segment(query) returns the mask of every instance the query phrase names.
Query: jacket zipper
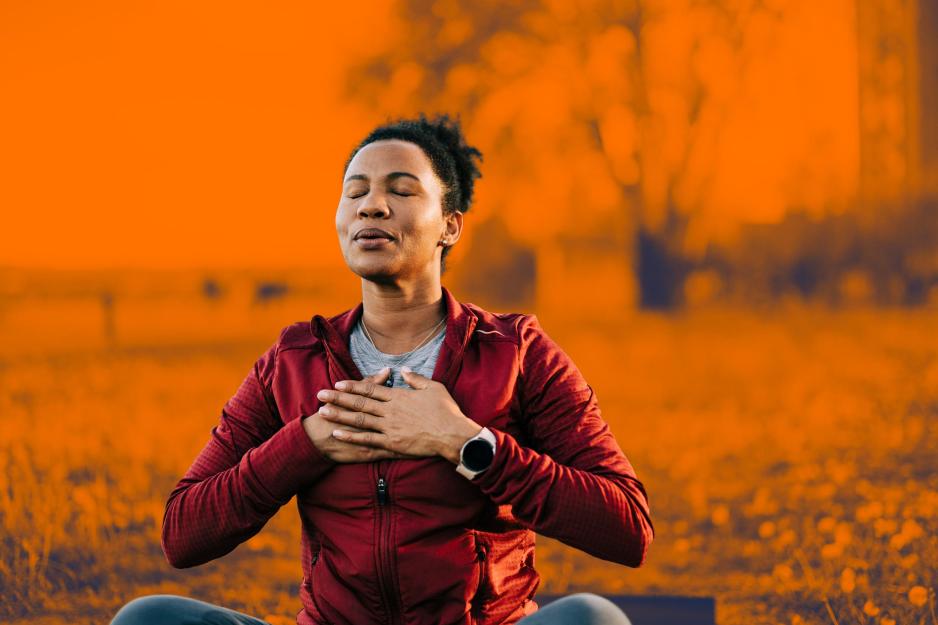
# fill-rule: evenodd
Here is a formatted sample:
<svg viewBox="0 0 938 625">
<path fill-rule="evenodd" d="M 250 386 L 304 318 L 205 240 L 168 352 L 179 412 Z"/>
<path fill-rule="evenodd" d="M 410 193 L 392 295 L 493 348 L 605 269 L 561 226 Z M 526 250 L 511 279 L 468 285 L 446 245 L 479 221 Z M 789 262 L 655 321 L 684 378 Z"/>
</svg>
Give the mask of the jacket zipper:
<svg viewBox="0 0 938 625">
<path fill-rule="evenodd" d="M 399 619 L 399 609 L 393 575 L 393 567 L 391 563 L 391 554 L 392 542 L 390 532 L 390 520 L 391 511 L 389 506 L 388 483 L 387 473 L 383 476 L 379 474 L 382 461 L 378 463 L 379 471 L 376 485 L 378 508 L 378 548 L 380 564 L 382 569 L 378 576 L 385 607 L 391 623 L 397 623 Z"/>
<path fill-rule="evenodd" d="M 377 550 L 379 555 L 380 572 L 379 570 L 378 581 L 390 622 L 394 624 L 400 622 L 400 606 L 398 602 L 399 594 L 391 560 L 390 514 L 388 490 L 388 474 L 381 475 L 382 467 L 391 472 L 387 461 L 380 461 L 375 464 L 378 473 L 376 485 L 378 508 L 377 520 L 378 528 Z M 452 378 L 461 362 L 478 320 L 472 314 L 468 320 L 468 326 L 458 349 L 453 355 L 453 359 L 448 368 L 443 374 L 440 381 L 445 384 Z M 321 322 L 317 317 L 315 333 L 322 342 L 328 358 L 340 372 L 342 367 L 338 357 L 332 350 L 328 339 L 319 331 Z M 358 374 L 363 377 L 353 362 L 351 365 Z M 390 584 L 394 588 L 387 588 Z"/>
<path fill-rule="evenodd" d="M 397 604 L 394 599 L 396 591 L 388 587 L 393 582 L 390 549 L 390 517 L 387 474 L 381 475 L 383 469 L 390 470 L 388 462 L 383 460 L 375 463 L 377 476 L 376 488 L 379 512 L 376 516 L 377 530 L 376 548 L 379 560 L 378 583 L 389 621 L 393 625 L 399 621 Z M 346 375 L 338 357 L 331 348 L 329 341 L 324 338 L 321 333 L 317 332 L 317 336 L 321 339 L 328 357 L 333 363 L 340 375 Z M 352 364 L 359 377 L 363 377 L 353 362 Z M 384 522 L 387 514 L 387 523 Z"/>
</svg>

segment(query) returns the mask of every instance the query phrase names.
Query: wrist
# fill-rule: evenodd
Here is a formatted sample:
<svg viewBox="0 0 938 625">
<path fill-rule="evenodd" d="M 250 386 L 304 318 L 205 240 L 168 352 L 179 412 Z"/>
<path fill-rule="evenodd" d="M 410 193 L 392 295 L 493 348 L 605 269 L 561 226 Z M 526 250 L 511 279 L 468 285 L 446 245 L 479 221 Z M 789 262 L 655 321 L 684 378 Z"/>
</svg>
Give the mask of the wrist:
<svg viewBox="0 0 938 625">
<path fill-rule="evenodd" d="M 459 427 L 442 438 L 439 454 L 448 460 L 454 465 L 458 465 L 460 461 L 460 452 L 464 444 L 470 439 L 476 436 L 482 431 L 483 427 L 466 417 Z"/>
</svg>

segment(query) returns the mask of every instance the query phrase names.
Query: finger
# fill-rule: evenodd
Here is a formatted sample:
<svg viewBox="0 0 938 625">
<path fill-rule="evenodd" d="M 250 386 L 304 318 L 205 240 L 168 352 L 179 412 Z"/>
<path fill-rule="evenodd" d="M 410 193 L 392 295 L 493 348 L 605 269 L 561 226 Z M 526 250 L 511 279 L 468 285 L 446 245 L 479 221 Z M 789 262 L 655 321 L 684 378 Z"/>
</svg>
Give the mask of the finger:
<svg viewBox="0 0 938 625">
<path fill-rule="evenodd" d="M 369 430 L 360 429 L 353 426 L 343 425 L 341 426 L 337 426 L 336 430 L 337 429 L 341 429 L 354 432 L 362 432 L 367 431 Z"/>
<path fill-rule="evenodd" d="M 369 398 L 381 401 L 389 401 L 393 396 L 393 391 L 388 387 L 383 384 L 379 384 L 373 381 L 367 380 L 340 380 L 334 386 L 338 390 L 363 396 Z"/>
<path fill-rule="evenodd" d="M 402 377 L 412 388 L 420 390 L 425 389 L 430 386 L 433 380 L 413 371 L 408 366 L 401 367 Z"/>
<path fill-rule="evenodd" d="M 391 371 L 391 367 L 384 367 L 384 368 L 373 374 L 363 378 L 361 382 L 378 384 L 377 385 L 382 388 L 387 388 L 385 384 L 390 376 Z M 354 382 L 354 380 L 343 380 L 339 382 Z M 317 392 L 317 397 L 322 400 L 325 396 L 320 396 Z M 325 390 L 332 390 L 330 389 L 322 389 Z"/>
<path fill-rule="evenodd" d="M 335 429 L 332 434 L 336 439 L 346 442 L 367 446 L 387 449 L 388 439 L 387 435 L 377 432 L 370 431 L 362 432 L 350 432 L 346 430 L 339 429 Z"/>
<path fill-rule="evenodd" d="M 321 401 L 334 404 L 341 407 L 354 411 L 367 412 L 374 415 L 385 416 L 386 401 L 378 400 L 359 394 L 342 392 L 337 390 L 323 389 L 318 392 L 317 396 Z M 380 387 L 372 383 L 366 383 L 378 388 L 383 388 L 390 391 L 388 387 Z"/>
<path fill-rule="evenodd" d="M 397 459 L 418 459 L 427 457 L 413 454 L 409 454 L 384 448 L 359 446 L 358 448 L 364 452 L 369 454 L 371 458 L 378 459 L 388 458 Z"/>
<path fill-rule="evenodd" d="M 365 429 L 381 431 L 381 427 L 383 418 L 374 416 L 363 412 L 358 412 L 343 410 L 333 405 L 323 405 L 319 411 L 325 419 L 331 422 L 355 427 L 361 429 Z"/>
<path fill-rule="evenodd" d="M 386 382 L 390 375 L 391 369 L 390 367 L 385 367 L 374 374 L 364 377 L 363 380 L 373 382 L 379 384 L 383 386 L 386 385 Z"/>
<path fill-rule="evenodd" d="M 336 427 L 339 428 L 357 432 L 368 431 L 367 429 L 354 427 L 354 425 L 336 424 Z M 329 420 L 326 415 L 322 414 L 322 408 L 328 405 L 329 406 L 335 408 L 330 404 L 323 404 L 312 416 L 316 416 L 324 420 Z"/>
</svg>

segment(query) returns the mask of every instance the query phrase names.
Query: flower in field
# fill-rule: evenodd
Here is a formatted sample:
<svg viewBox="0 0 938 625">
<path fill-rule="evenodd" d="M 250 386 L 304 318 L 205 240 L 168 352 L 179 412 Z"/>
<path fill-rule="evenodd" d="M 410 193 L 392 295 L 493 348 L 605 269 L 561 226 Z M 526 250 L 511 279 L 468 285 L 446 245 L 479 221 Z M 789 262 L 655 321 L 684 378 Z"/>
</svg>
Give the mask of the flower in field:
<svg viewBox="0 0 938 625">
<path fill-rule="evenodd" d="M 901 550 L 908 542 L 907 536 L 901 533 L 894 534 L 890 539 L 889 544 L 891 548 L 897 551 Z"/>
<path fill-rule="evenodd" d="M 919 505 L 919 515 L 926 517 L 930 517 L 938 515 L 938 492 L 931 491 L 927 491 L 921 494 Z"/>
<path fill-rule="evenodd" d="M 890 547 L 896 550 L 900 550 L 911 541 L 924 535 L 924 530 L 914 519 L 906 519 L 903 523 L 900 532 L 893 535 L 890 539 Z"/>
<path fill-rule="evenodd" d="M 867 600 L 863 607 L 863 612 L 869 616 L 875 616 L 879 613 L 879 609 L 871 600 Z"/>
<path fill-rule="evenodd" d="M 836 526 L 834 533 L 835 542 L 843 544 L 847 544 L 851 542 L 852 538 L 852 529 L 850 524 L 846 522 L 839 522 Z"/>
<path fill-rule="evenodd" d="M 880 625 L 896 625 L 896 621 L 893 619 L 885 617 L 880 618 Z"/>
<path fill-rule="evenodd" d="M 773 570 L 773 575 L 778 579 L 783 582 L 787 582 L 791 581 L 794 576 L 793 570 L 788 565 L 784 564 L 776 564 Z"/>
<path fill-rule="evenodd" d="M 878 518 L 874 522 L 874 528 L 876 536 L 878 537 L 893 533 L 898 529 L 898 523 L 893 519 Z"/>
<path fill-rule="evenodd" d="M 794 531 L 790 529 L 786 529 L 778 535 L 775 541 L 776 548 L 782 548 L 787 546 L 796 542 L 797 536 Z"/>
<path fill-rule="evenodd" d="M 842 591 L 845 593 L 852 593 L 856 587 L 856 577 L 855 572 L 852 568 L 848 567 L 842 571 L 840 583 Z"/>
<path fill-rule="evenodd" d="M 841 556 L 843 552 L 843 543 L 837 542 L 824 544 L 821 549 L 821 556 L 826 559 L 832 559 Z"/>
<path fill-rule="evenodd" d="M 906 535 L 911 539 L 922 537 L 925 533 L 923 528 L 913 519 L 906 519 L 902 525 L 901 532 Z"/>
<path fill-rule="evenodd" d="M 711 515 L 711 520 L 716 526 L 724 525 L 729 521 L 729 511 L 728 507 L 722 504 L 720 504 L 715 507 Z"/>
<path fill-rule="evenodd" d="M 925 587 L 918 585 L 910 588 L 908 595 L 909 601 L 914 605 L 918 607 L 924 606 L 927 602 L 928 598 L 928 592 Z"/>
<path fill-rule="evenodd" d="M 905 568 L 912 568 L 919 560 L 919 556 L 915 552 L 904 557 L 900 558 L 900 564 Z"/>
<path fill-rule="evenodd" d="M 833 531 L 836 525 L 836 518 L 829 516 L 819 519 L 817 527 L 818 531 L 826 533 Z"/>
<path fill-rule="evenodd" d="M 768 538 L 774 535 L 776 530 L 775 522 L 770 521 L 764 521 L 759 525 L 758 533 L 761 538 Z"/>
<path fill-rule="evenodd" d="M 856 510 L 855 515 L 856 520 L 862 523 L 868 522 L 880 518 L 884 512 L 882 503 L 878 501 L 873 501 L 865 505 L 861 506 Z"/>
</svg>

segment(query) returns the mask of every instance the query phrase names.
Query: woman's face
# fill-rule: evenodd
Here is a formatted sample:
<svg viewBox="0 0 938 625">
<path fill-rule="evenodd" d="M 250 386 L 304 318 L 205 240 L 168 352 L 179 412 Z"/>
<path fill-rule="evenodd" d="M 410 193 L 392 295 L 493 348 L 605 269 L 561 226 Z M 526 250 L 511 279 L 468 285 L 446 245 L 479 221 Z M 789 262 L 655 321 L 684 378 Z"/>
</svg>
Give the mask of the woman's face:
<svg viewBox="0 0 938 625">
<path fill-rule="evenodd" d="M 451 246 L 458 238 L 462 223 L 461 212 L 444 218 L 442 209 L 443 185 L 433 170 L 430 160 L 419 146 L 410 142 L 396 139 L 375 141 L 360 149 L 349 164 L 343 183 L 342 195 L 336 213 L 336 229 L 343 255 L 348 266 L 360 277 L 380 282 L 395 282 L 400 279 L 439 275 L 442 247 L 437 243 L 445 237 Z M 377 237 L 357 237 L 363 230 L 377 228 L 388 233 Z"/>
</svg>

